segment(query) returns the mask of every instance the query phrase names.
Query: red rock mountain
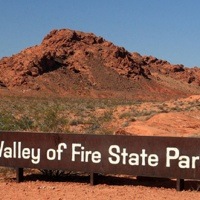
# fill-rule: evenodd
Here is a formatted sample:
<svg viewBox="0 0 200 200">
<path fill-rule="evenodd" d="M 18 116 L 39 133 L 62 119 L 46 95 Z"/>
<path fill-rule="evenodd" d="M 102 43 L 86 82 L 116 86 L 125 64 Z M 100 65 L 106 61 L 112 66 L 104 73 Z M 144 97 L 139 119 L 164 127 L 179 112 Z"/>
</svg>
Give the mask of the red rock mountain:
<svg viewBox="0 0 200 200">
<path fill-rule="evenodd" d="M 187 68 L 182 65 L 173 65 L 166 61 L 160 60 L 151 56 L 142 56 L 137 53 L 130 53 L 122 47 L 119 47 L 108 41 L 91 33 L 87 33 L 65 29 L 51 31 L 43 40 L 41 44 L 26 49 L 10 57 L 5 57 L 0 60 L 0 93 L 5 92 L 14 92 L 20 94 L 27 94 L 73 96 L 96 97 L 131 98 L 136 99 L 160 99 L 173 98 L 195 94 L 200 94 L 200 68 Z"/>
</svg>

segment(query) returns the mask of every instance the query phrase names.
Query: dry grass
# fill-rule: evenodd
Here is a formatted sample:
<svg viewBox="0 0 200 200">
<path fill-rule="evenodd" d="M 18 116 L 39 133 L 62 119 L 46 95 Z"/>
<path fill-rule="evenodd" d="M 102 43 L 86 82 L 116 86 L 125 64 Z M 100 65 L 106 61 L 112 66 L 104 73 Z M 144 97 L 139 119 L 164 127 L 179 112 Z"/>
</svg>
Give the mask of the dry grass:
<svg viewBox="0 0 200 200">
<path fill-rule="evenodd" d="M 110 99 L 78 99 L 56 98 L 46 99 L 48 98 L 20 97 L 1 97 L 0 102 L 0 130 L 7 131 L 26 131 L 49 132 L 83 133 L 96 134 L 113 134 L 118 129 L 129 125 L 129 123 L 138 120 L 142 120 L 144 121 L 159 113 L 163 113 L 198 110 L 200 109 L 200 104 L 199 100 L 189 101 L 184 101 L 180 100 L 164 102 L 143 102 L 129 101 Z"/>
</svg>

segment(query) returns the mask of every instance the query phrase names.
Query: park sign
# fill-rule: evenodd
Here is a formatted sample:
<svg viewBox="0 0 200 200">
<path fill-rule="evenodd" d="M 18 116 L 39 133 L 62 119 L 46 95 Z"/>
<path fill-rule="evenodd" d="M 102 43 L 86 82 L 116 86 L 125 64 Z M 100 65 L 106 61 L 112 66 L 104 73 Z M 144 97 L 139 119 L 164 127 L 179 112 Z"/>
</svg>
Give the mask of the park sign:
<svg viewBox="0 0 200 200">
<path fill-rule="evenodd" d="M 73 171 L 79 171 L 91 173 L 112 174 L 124 174 L 128 175 L 152 177 L 175 178 L 178 180 L 189 179 L 200 179 L 200 138 L 168 137 L 146 136 L 103 135 L 77 134 L 47 133 L 19 132 L 0 132 L 0 166 L 11 167 L 19 169 L 27 168 L 50 169 L 55 169 Z"/>
</svg>

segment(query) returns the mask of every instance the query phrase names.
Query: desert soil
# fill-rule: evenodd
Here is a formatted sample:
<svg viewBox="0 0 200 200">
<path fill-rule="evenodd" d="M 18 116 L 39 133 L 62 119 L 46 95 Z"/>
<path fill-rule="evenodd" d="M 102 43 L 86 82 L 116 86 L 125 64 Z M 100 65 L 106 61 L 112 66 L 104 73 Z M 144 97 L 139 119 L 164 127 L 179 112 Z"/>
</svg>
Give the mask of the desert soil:
<svg viewBox="0 0 200 200">
<path fill-rule="evenodd" d="M 185 180 L 185 187 L 184 191 L 176 191 L 176 180 L 165 179 L 147 178 L 143 178 L 137 179 L 136 177 L 124 176 L 117 176 L 109 175 L 105 176 L 99 175 L 96 180 L 96 184 L 93 186 L 90 185 L 88 175 L 78 175 L 74 174 L 55 180 L 47 180 L 41 173 L 29 170 L 29 172 L 25 174 L 25 178 L 24 182 L 16 183 L 15 175 L 14 170 L 6 170 L 4 168 L 0 174 L 0 199 L 9 200 L 21 200 L 25 199 L 34 200 L 48 200 L 46 199 L 55 200 L 66 200 L 77 199 L 81 200 L 90 199 L 100 200 L 102 199 L 109 200 L 113 199 L 117 200 L 126 199 L 159 200 L 163 199 L 178 200 L 200 199 L 200 191 L 199 193 L 200 182 Z"/>
</svg>

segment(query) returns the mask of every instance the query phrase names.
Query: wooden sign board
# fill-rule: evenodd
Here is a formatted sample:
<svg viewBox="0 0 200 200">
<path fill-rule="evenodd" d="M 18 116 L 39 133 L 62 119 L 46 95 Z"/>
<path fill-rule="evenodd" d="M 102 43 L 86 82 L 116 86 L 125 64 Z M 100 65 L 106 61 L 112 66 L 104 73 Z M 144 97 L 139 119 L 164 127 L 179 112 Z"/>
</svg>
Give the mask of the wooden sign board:
<svg viewBox="0 0 200 200">
<path fill-rule="evenodd" d="M 153 177 L 174 178 L 179 180 L 186 179 L 200 179 L 200 138 L 166 137 L 142 136 L 128 136 L 106 135 L 92 135 L 70 134 L 48 133 L 16 132 L 0 132 L 0 166 L 20 168 L 56 169 L 72 171 L 79 171 L 91 173 L 114 174 L 125 174 L 129 175 Z"/>
</svg>

